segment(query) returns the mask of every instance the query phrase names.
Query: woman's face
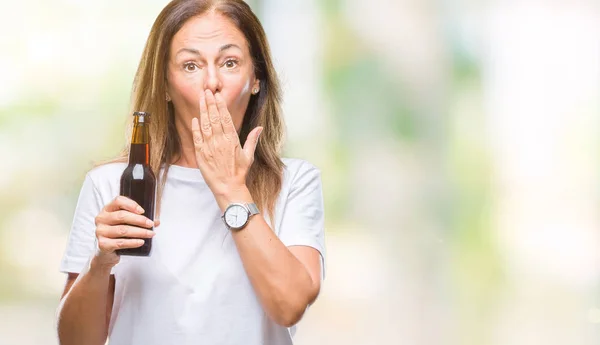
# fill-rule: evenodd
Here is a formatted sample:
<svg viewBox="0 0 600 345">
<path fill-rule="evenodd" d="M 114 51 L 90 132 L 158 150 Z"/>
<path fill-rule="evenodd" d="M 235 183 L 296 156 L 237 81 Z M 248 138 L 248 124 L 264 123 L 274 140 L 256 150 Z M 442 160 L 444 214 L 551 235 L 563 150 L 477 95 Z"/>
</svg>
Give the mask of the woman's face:
<svg viewBox="0 0 600 345">
<path fill-rule="evenodd" d="M 239 29 L 227 18 L 217 13 L 211 13 L 189 19 L 175 35 L 171 43 L 167 75 L 167 93 L 174 105 L 176 116 L 185 123 L 187 127 L 191 127 L 191 119 L 199 116 L 199 94 L 207 89 L 213 92 L 220 92 L 225 99 L 235 127 L 239 134 L 245 112 L 251 96 L 252 89 L 258 87 L 259 83 L 254 74 L 253 63 L 245 37 Z"/>
</svg>

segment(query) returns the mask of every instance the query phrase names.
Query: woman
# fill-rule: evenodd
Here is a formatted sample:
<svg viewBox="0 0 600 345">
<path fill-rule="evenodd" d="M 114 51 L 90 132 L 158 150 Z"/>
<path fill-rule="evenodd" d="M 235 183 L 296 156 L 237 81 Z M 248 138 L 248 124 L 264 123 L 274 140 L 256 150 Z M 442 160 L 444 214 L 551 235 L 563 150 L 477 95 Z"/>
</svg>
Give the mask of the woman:
<svg viewBox="0 0 600 345">
<path fill-rule="evenodd" d="M 150 132 L 152 140 L 151 165 L 158 178 L 156 224 L 146 219 L 134 201 L 118 196 L 120 176 L 126 166 L 127 152 L 115 161 L 95 167 L 87 174 L 78 200 L 68 244 L 61 266 L 68 278 L 58 314 L 58 332 L 61 345 L 101 345 L 109 339 L 111 345 L 260 344 L 291 344 L 296 324 L 318 295 L 323 275 L 324 252 L 323 207 L 320 174 L 315 167 L 301 160 L 280 158 L 283 126 L 280 104 L 280 92 L 264 31 L 249 7 L 241 0 L 210 1 L 174 0 L 160 13 L 150 33 L 134 83 L 133 108 L 152 113 Z M 251 215 L 241 230 L 231 230 L 220 218 L 232 203 L 256 204 L 260 213 Z M 117 256 L 115 249 L 140 247 L 142 238 L 154 237 L 151 257 Z"/>
</svg>

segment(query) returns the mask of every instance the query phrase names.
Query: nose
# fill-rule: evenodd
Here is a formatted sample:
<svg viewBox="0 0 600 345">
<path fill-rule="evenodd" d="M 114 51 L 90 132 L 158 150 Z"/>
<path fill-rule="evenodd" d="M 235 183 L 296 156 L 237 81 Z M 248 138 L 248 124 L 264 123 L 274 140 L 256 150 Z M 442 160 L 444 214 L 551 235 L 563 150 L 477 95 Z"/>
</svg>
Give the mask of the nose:
<svg viewBox="0 0 600 345">
<path fill-rule="evenodd" d="M 207 72 L 204 83 L 204 90 L 208 89 L 209 90 L 213 93 L 220 92 L 222 88 L 222 83 L 219 74 L 219 72 L 216 66 L 212 66 L 208 68 L 207 67 Z"/>
</svg>

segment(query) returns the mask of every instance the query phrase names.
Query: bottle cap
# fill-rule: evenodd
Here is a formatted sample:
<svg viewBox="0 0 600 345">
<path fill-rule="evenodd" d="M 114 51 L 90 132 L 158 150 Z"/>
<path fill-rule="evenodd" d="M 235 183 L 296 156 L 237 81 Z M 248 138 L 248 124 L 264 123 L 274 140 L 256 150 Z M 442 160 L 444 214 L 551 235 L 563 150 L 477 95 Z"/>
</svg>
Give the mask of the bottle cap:
<svg viewBox="0 0 600 345">
<path fill-rule="evenodd" d="M 133 116 L 136 117 L 137 123 L 143 123 L 148 122 L 148 121 L 150 118 L 150 113 L 138 111 L 137 111 L 135 112 L 134 112 Z"/>
</svg>

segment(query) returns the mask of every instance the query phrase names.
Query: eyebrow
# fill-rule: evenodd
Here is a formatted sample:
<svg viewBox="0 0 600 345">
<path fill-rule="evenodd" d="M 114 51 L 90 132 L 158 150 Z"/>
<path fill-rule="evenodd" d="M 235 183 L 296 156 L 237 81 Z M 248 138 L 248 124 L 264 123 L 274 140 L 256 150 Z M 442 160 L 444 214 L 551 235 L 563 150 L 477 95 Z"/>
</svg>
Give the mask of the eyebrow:
<svg viewBox="0 0 600 345">
<path fill-rule="evenodd" d="M 176 56 L 180 54 L 180 53 L 187 52 L 198 56 L 202 56 L 202 53 L 196 49 L 190 48 L 181 48 L 176 54 Z M 219 48 L 219 52 L 222 52 L 229 49 L 234 48 L 241 50 L 241 49 L 238 45 L 234 44 L 227 44 L 225 45 L 224 45 Z"/>
<path fill-rule="evenodd" d="M 232 48 L 236 48 L 240 50 L 242 49 L 237 45 L 235 44 L 227 44 L 225 45 L 221 47 L 220 46 L 219 52 L 222 52 L 228 49 Z"/>
</svg>

